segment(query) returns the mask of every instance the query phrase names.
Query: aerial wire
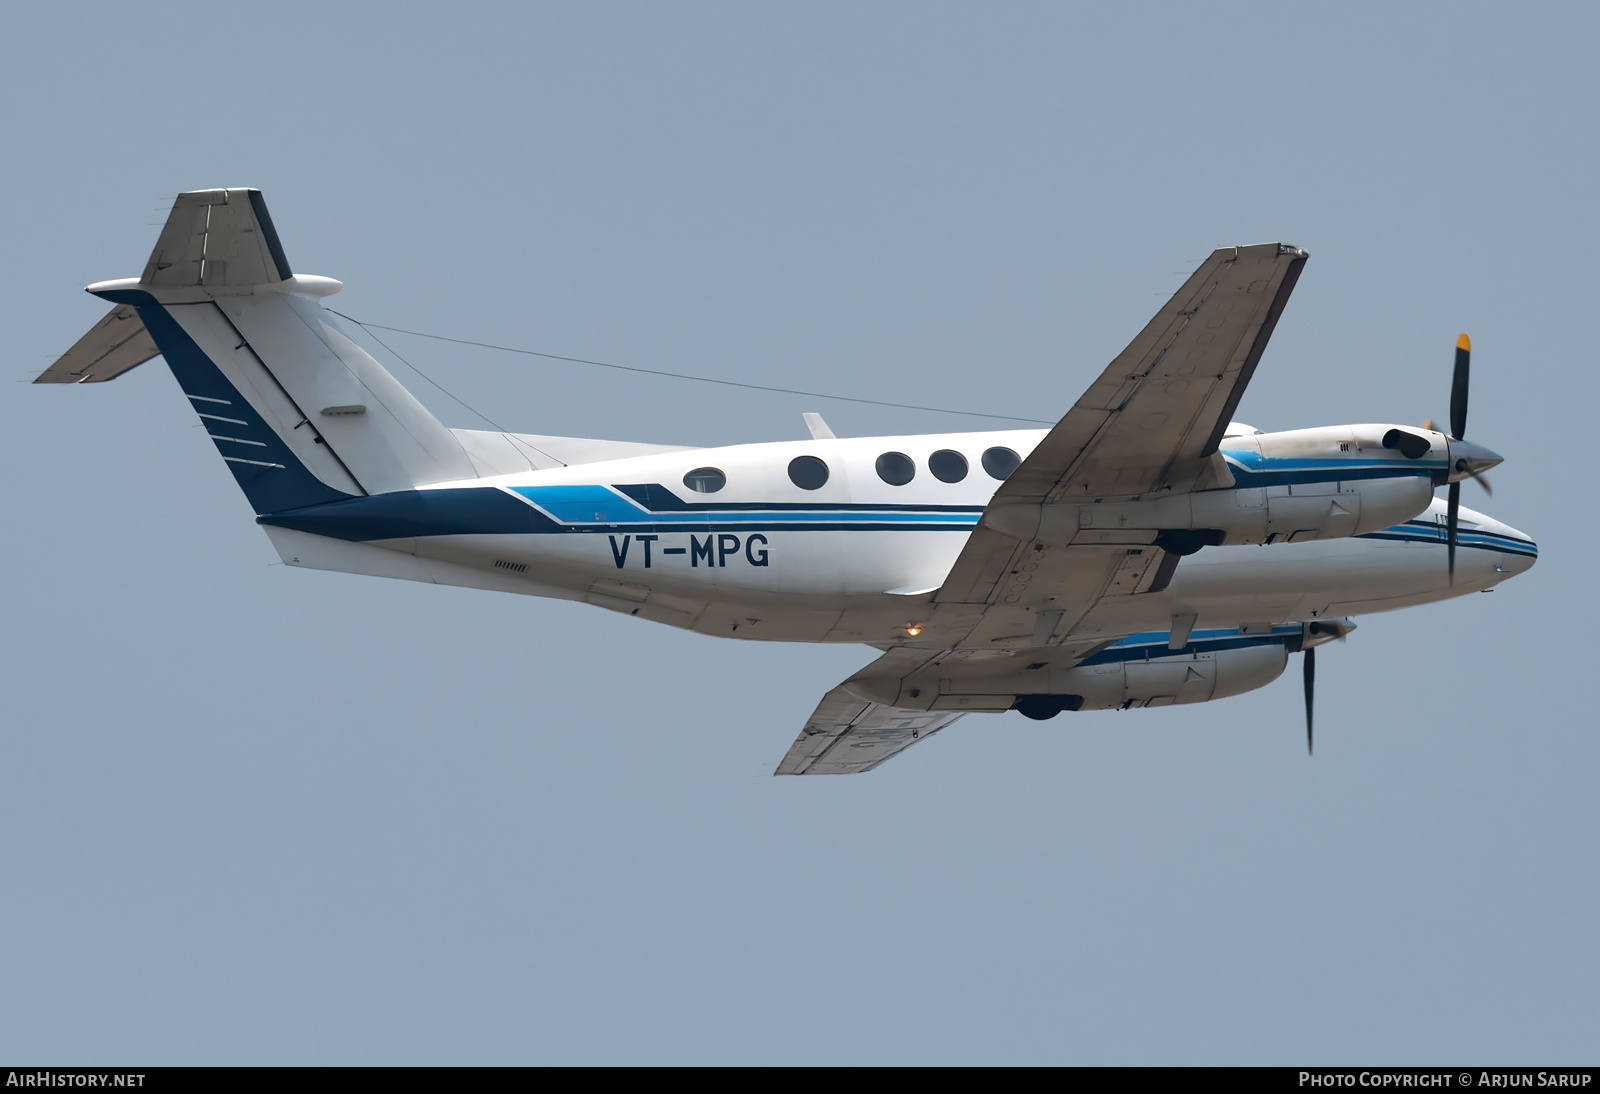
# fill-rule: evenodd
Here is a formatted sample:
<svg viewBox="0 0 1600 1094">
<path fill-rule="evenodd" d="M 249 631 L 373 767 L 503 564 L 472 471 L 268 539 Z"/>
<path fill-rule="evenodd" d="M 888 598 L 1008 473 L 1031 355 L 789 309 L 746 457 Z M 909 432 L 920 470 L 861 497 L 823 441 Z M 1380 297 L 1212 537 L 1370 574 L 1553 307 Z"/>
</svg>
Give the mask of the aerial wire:
<svg viewBox="0 0 1600 1094">
<path fill-rule="evenodd" d="M 1054 425 L 1051 421 L 1016 416 L 995 414 L 809 391 L 646 368 L 596 360 L 579 358 L 366 322 L 330 308 L 331 312 L 359 326 L 393 354 L 392 349 L 374 333 L 374 329 L 406 334 L 417 337 L 570 363 L 667 378 L 691 381 L 750 390 L 909 410 L 1018 422 L 1037 425 Z M 464 406 L 460 399 L 450 395 L 452 399 Z M 446 390 L 430 380 L 441 391 Z M 480 418 L 485 416 L 473 409 Z"/>
<path fill-rule="evenodd" d="M 334 311 L 334 313 L 360 326 L 387 351 L 438 390 L 500 432 L 508 432 L 504 428 L 446 389 L 424 373 L 370 330 L 367 325 L 340 312 Z"/>
<path fill-rule="evenodd" d="M 386 343 L 364 323 L 342 313 L 327 309 L 359 326 L 382 347 L 428 383 L 467 410 L 501 433 L 510 433 L 506 429 L 446 389 Z M 522 443 L 542 455 L 563 466 L 567 466 L 566 462 L 558 459 L 549 453 L 533 445 L 524 439 Z"/>
</svg>

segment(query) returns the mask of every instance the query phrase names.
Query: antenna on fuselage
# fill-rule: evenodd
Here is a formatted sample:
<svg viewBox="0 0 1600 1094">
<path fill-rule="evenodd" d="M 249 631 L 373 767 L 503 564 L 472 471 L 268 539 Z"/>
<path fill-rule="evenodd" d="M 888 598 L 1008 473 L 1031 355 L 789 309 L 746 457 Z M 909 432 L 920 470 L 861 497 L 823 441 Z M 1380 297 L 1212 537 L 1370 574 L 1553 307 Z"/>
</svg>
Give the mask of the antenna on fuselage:
<svg viewBox="0 0 1600 1094">
<path fill-rule="evenodd" d="M 803 418 L 813 439 L 819 440 L 828 439 L 836 439 L 836 435 L 818 412 L 803 412 Z"/>
</svg>

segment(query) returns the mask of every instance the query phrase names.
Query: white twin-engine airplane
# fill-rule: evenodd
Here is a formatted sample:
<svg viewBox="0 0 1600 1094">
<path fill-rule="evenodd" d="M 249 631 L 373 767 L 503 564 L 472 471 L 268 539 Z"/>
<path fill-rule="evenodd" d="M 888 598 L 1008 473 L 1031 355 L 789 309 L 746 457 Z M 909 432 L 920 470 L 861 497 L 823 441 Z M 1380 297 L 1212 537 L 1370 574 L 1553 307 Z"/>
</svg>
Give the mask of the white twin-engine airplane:
<svg viewBox="0 0 1600 1094">
<path fill-rule="evenodd" d="M 809 413 L 810 440 L 701 448 L 445 428 L 317 303 L 342 287 L 332 279 L 293 273 L 257 189 L 180 193 L 142 276 L 88 286 L 115 308 L 37 380 L 54 383 L 106 381 L 159 354 L 165 359 L 286 564 L 567 599 L 709 634 L 754 640 L 868 643 L 881 655 L 824 696 L 775 773 L 834 774 L 867 771 L 968 713 L 1017 710 L 1027 716 L 1200 702 L 1260 688 L 1283 673 L 1290 652 L 1303 652 L 1309 748 L 1315 647 L 1350 631 L 1349 615 L 1402 608 L 1483 590 L 1534 565 L 1537 545 L 1523 533 L 1459 505 L 1460 482 L 1501 462 L 1498 455 L 1465 440 L 1469 342 L 1458 340 L 1449 436 L 1428 427 L 1369 423 L 1267 433 L 1230 421 L 1308 255 L 1281 243 L 1217 249 L 1051 429 L 840 439 Z"/>
</svg>

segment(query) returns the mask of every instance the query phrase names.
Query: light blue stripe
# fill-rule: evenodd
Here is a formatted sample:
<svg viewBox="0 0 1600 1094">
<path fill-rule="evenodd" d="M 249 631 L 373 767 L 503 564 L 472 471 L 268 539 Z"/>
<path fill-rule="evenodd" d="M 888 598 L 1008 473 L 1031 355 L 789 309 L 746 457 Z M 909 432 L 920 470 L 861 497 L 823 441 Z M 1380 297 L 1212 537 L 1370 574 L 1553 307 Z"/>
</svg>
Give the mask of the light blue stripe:
<svg viewBox="0 0 1600 1094">
<path fill-rule="evenodd" d="M 598 484 L 513 487 L 511 489 L 565 525 L 691 523 L 719 524 L 754 523 L 803 525 L 818 523 L 870 523 L 941 524 L 956 527 L 975 526 L 981 513 L 971 512 L 879 510 L 855 508 L 774 511 L 757 508 L 649 512 L 621 494 Z"/>
<path fill-rule="evenodd" d="M 1226 460 L 1252 472 L 1337 469 L 1359 470 L 1370 469 L 1391 469 L 1398 473 L 1415 473 L 1419 469 L 1434 469 L 1447 467 L 1447 459 L 1421 459 L 1417 460 L 1389 459 L 1355 459 L 1348 457 L 1314 457 L 1294 458 L 1265 456 L 1252 450 L 1232 450 L 1223 449 L 1222 453 Z"/>
<path fill-rule="evenodd" d="M 617 491 L 597 483 L 514 487 L 512 491 L 538 507 L 563 524 L 582 527 L 646 524 L 701 525 L 759 524 L 800 529 L 816 524 L 909 525 L 938 525 L 957 530 L 974 527 L 982 515 L 974 512 L 883 510 L 855 508 L 808 510 L 724 509 L 650 512 Z M 1353 538 L 1390 539 L 1444 545 L 1443 528 L 1430 521 L 1414 520 Z M 1457 541 L 1462 548 L 1480 547 L 1537 557 L 1537 547 L 1534 543 L 1497 533 L 1462 530 Z M 1273 465 L 1295 463 L 1337 464 L 1342 469 L 1356 469 L 1350 461 L 1272 461 Z M 1395 471 L 1407 473 L 1417 464 L 1395 466 Z"/>
<path fill-rule="evenodd" d="M 538 506 L 555 519 L 564 523 L 621 523 L 653 519 L 634 502 L 603 486 L 590 484 L 512 487 L 512 491 Z"/>
<path fill-rule="evenodd" d="M 1141 632 L 1126 636 L 1112 643 L 1110 648 L 1121 648 L 1146 645 L 1158 645 L 1165 648 L 1171 637 L 1170 632 Z M 1238 627 L 1199 629 L 1192 631 L 1189 640 L 1190 645 L 1203 641 L 1240 637 L 1243 633 Z M 1302 629 L 1299 624 L 1274 626 L 1271 631 L 1246 637 L 1267 637 L 1271 635 L 1288 635 L 1300 633 Z"/>
</svg>

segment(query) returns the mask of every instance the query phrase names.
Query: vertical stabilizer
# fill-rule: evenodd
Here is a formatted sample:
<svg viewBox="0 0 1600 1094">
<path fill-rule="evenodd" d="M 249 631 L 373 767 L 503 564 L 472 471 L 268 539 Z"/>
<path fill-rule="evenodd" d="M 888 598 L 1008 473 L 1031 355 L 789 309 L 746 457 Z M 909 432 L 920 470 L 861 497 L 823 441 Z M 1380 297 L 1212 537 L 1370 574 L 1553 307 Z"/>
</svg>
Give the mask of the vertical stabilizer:
<svg viewBox="0 0 1600 1094">
<path fill-rule="evenodd" d="M 316 300 L 340 289 L 336 280 L 294 274 L 259 191 L 234 188 L 180 193 L 140 279 L 90 285 L 90 290 L 118 307 L 38 380 L 46 383 L 111 379 L 160 351 L 258 514 L 477 476 L 473 463 L 457 438 L 334 321 Z"/>
<path fill-rule="evenodd" d="M 310 298 L 289 292 L 259 295 L 220 297 L 216 303 L 232 327 L 315 425 L 317 431 L 368 493 L 385 493 L 430 483 L 477 477 L 471 461 L 457 439 L 379 363 L 346 335 L 329 313 Z"/>
</svg>

